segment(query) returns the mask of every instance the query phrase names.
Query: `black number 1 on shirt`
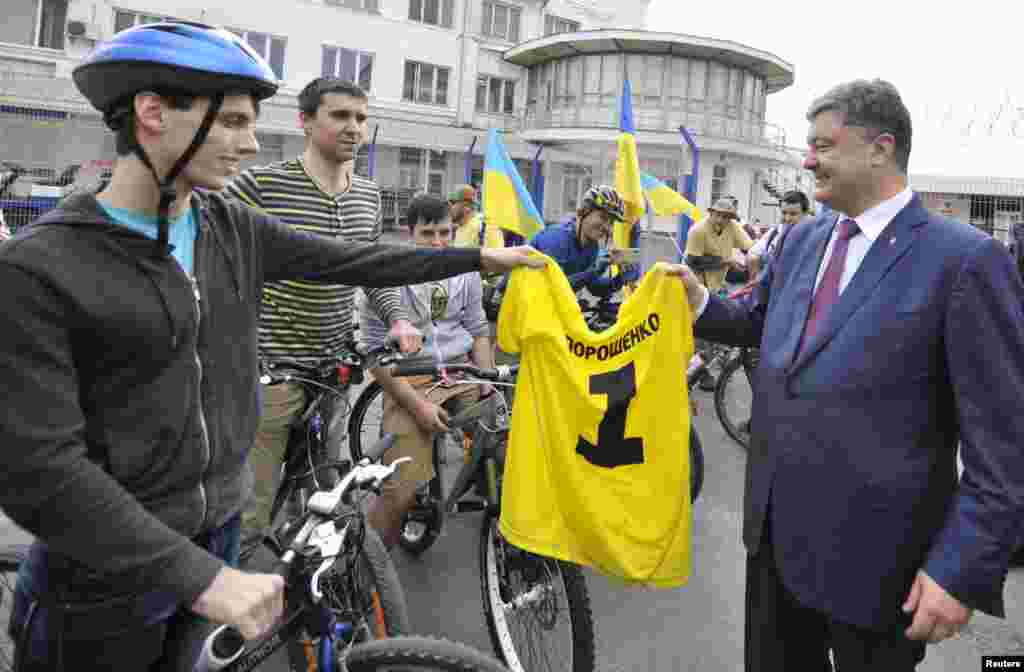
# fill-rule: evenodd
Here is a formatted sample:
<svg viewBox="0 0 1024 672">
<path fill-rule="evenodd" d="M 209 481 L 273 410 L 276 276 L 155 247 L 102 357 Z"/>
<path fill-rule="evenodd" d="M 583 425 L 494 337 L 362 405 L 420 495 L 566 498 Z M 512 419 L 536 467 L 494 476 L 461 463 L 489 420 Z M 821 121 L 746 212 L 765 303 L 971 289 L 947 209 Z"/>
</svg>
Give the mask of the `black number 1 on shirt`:
<svg viewBox="0 0 1024 672">
<path fill-rule="evenodd" d="M 635 365 L 631 362 L 618 370 L 591 376 L 589 380 L 590 393 L 595 396 L 606 395 L 608 399 L 608 407 L 598 427 L 596 447 L 583 436 L 579 436 L 576 451 L 592 464 L 603 467 L 614 467 L 632 464 L 642 464 L 644 460 L 642 437 L 625 438 L 625 429 L 629 406 L 636 393 Z"/>
</svg>

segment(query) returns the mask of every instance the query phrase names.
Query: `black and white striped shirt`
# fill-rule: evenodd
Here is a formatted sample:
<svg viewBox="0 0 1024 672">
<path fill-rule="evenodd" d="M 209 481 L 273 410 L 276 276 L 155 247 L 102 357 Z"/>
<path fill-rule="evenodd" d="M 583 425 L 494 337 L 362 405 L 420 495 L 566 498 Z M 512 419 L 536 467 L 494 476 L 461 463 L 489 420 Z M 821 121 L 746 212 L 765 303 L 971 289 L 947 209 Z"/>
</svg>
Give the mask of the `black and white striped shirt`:
<svg viewBox="0 0 1024 672">
<path fill-rule="evenodd" d="M 366 241 L 380 231 L 380 191 L 373 181 L 353 175 L 350 189 L 339 195 L 327 194 L 308 173 L 299 158 L 245 170 L 227 188 L 225 192 L 252 206 L 275 216 L 296 229 L 345 240 Z M 284 357 L 314 362 L 337 353 L 353 331 L 354 286 L 295 280 L 265 283 L 263 292 L 259 331 L 260 356 L 269 359 Z M 397 319 L 408 319 L 397 288 L 364 290 L 378 312 L 391 324 Z"/>
</svg>

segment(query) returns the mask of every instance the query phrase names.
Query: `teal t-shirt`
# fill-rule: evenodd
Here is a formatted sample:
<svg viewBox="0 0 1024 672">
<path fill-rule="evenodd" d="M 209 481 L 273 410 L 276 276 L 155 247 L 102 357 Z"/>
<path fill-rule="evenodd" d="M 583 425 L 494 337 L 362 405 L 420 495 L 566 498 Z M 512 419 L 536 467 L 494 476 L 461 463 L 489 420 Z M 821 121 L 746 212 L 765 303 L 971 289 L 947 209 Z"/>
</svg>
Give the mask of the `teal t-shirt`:
<svg viewBox="0 0 1024 672">
<path fill-rule="evenodd" d="M 191 206 L 183 215 L 171 220 L 168 234 L 169 242 L 173 247 L 172 255 L 188 275 L 193 275 L 194 257 L 194 248 L 198 231 L 197 222 Z M 141 234 L 156 241 L 158 235 L 157 222 L 157 217 L 132 210 L 112 207 L 101 203 L 107 215 L 117 223 Z"/>
</svg>

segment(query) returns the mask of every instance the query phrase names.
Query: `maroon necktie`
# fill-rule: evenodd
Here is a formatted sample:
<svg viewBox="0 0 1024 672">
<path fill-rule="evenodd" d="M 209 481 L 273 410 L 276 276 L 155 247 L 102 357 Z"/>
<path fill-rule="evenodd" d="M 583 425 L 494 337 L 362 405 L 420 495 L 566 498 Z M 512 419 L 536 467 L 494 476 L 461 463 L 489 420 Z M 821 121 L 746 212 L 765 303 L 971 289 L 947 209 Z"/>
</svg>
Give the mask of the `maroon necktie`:
<svg viewBox="0 0 1024 672">
<path fill-rule="evenodd" d="M 850 240 L 859 232 L 858 224 L 852 219 L 847 218 L 840 222 L 838 235 L 827 267 L 818 286 L 805 326 L 798 354 L 802 353 L 805 346 L 810 343 L 820 327 L 826 319 L 839 294 L 840 281 L 844 270 Z"/>
</svg>

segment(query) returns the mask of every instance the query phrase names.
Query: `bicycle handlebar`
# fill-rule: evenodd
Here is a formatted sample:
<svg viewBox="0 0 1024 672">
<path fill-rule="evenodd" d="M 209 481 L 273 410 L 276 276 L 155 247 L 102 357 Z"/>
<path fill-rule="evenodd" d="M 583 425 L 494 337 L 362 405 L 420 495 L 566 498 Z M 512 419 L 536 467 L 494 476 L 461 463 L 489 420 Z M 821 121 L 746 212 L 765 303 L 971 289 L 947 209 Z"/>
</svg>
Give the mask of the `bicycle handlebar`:
<svg viewBox="0 0 1024 672">
<path fill-rule="evenodd" d="M 396 346 L 389 342 L 383 346 L 361 353 L 354 349 L 347 349 L 338 355 L 323 359 L 314 364 L 289 358 L 276 358 L 261 363 L 260 384 L 271 385 L 293 381 L 300 377 L 322 378 L 333 369 L 340 366 L 352 368 L 364 369 L 389 365 L 400 359 Z"/>
<path fill-rule="evenodd" d="M 395 377 L 429 376 L 433 378 L 440 378 L 447 374 L 456 374 L 463 373 L 482 380 L 492 382 L 508 382 L 514 379 L 519 369 L 519 365 L 502 365 L 492 369 L 486 369 L 468 364 L 448 364 L 413 360 L 411 361 L 399 361 L 391 366 L 391 375 Z"/>
</svg>

